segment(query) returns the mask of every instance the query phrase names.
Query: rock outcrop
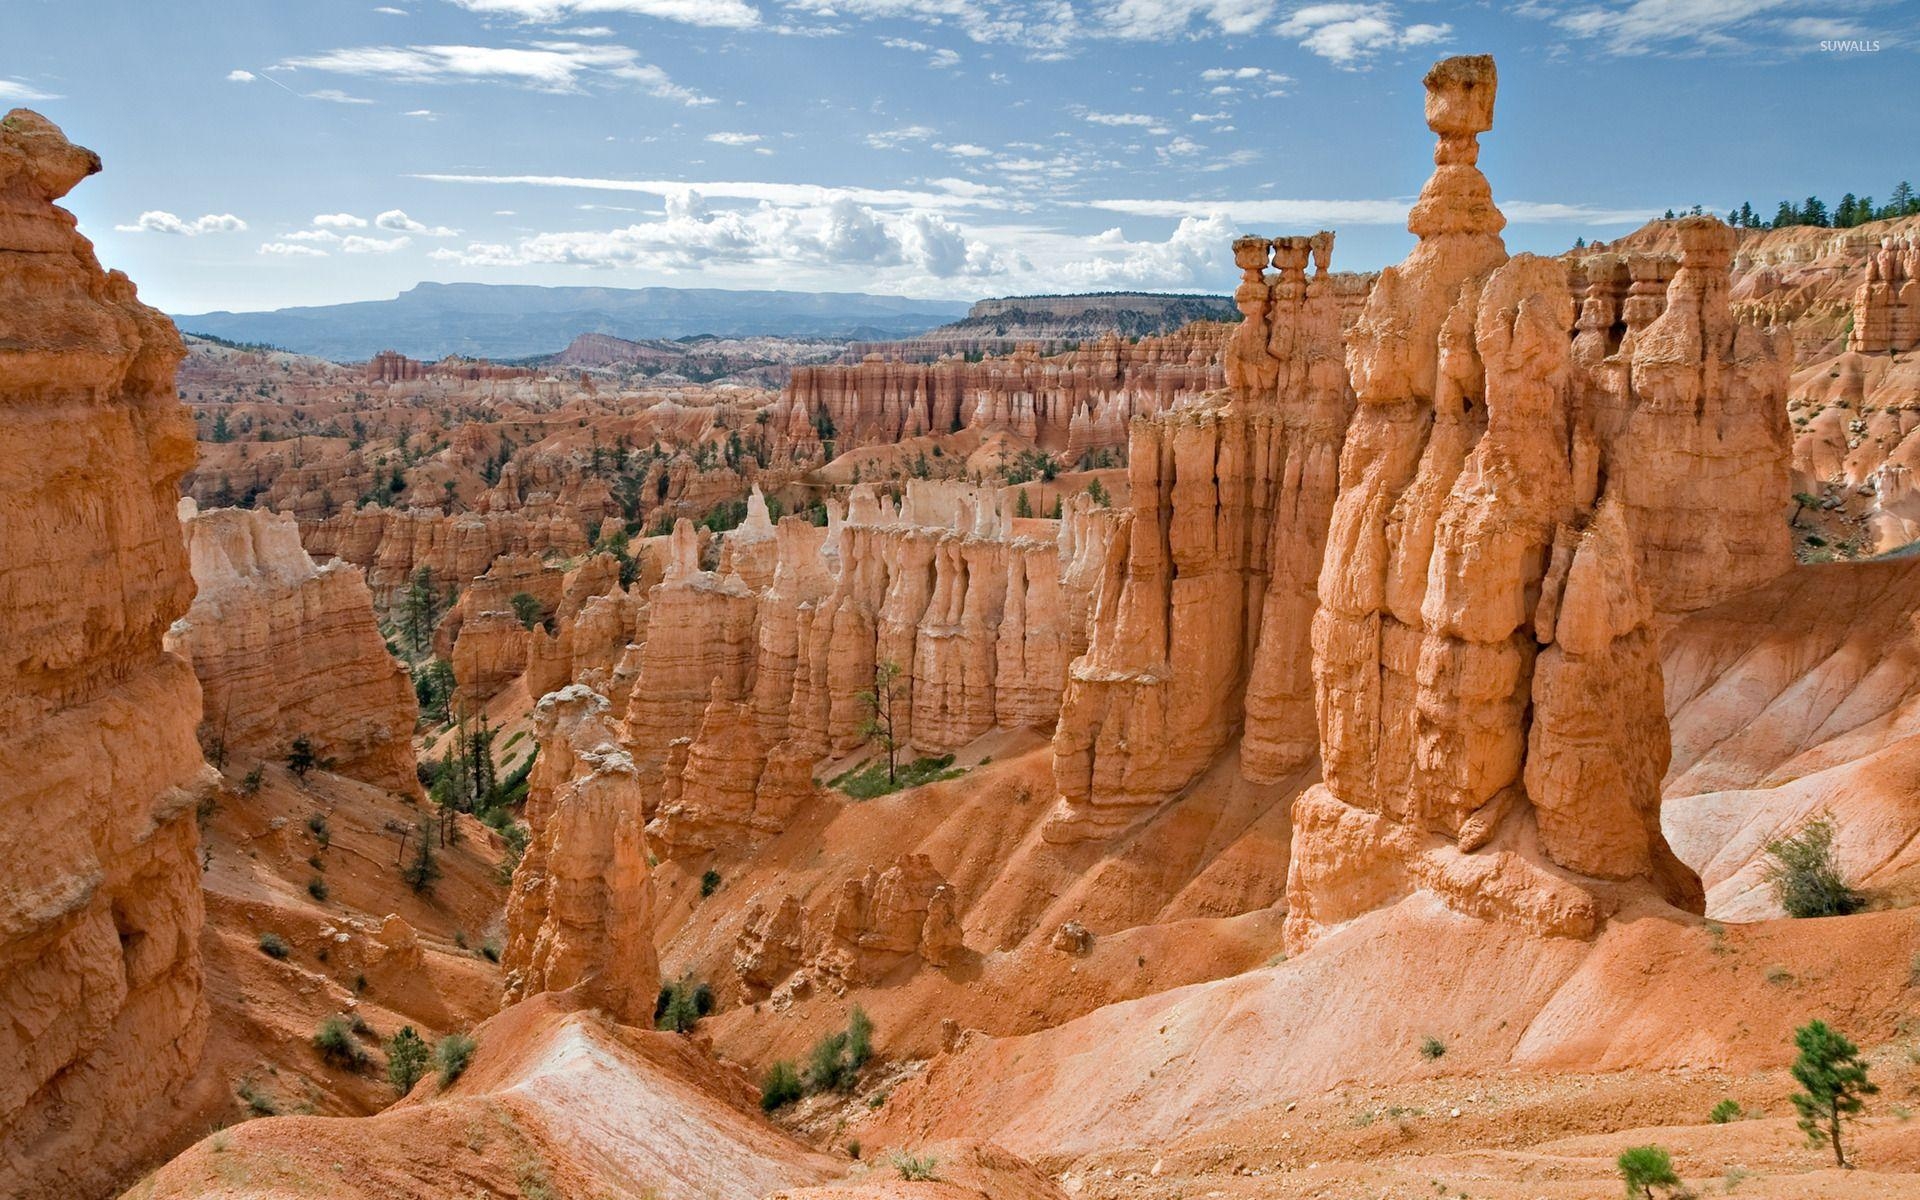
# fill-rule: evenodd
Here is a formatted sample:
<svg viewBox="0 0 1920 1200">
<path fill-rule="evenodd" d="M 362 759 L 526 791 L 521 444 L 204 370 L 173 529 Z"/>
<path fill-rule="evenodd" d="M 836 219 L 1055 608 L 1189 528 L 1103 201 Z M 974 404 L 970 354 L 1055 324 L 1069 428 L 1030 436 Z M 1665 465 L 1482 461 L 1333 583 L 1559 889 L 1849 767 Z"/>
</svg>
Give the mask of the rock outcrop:
<svg viewBox="0 0 1920 1200">
<path fill-rule="evenodd" d="M 187 609 L 194 590 L 174 510 L 177 482 L 194 458 L 192 424 L 172 388 L 183 345 L 167 317 L 139 302 L 125 274 L 104 272 L 70 214 L 52 204 L 101 164 L 40 115 L 18 108 L 0 119 L 0 575 L 0 771 L 8 818 L 0 824 L 0 1083 L 0 1193 L 18 1197 L 67 1197 L 100 1192 L 168 1127 L 142 1110 L 164 1107 L 198 1060 L 207 1027 L 199 939 L 203 911 L 192 796 L 204 770 L 195 733 L 200 690 L 188 665 L 162 649 L 163 632 Z"/>
<path fill-rule="evenodd" d="M 508 1003 L 539 992 L 572 989 L 623 1023 L 649 1025 L 661 977 L 653 943 L 653 891 L 644 832 L 643 791 L 633 760 L 616 741 L 606 698 L 573 684 L 541 699 L 533 718 L 539 748 L 525 811 L 531 835 L 508 897 L 508 939 L 503 958 Z"/>
<path fill-rule="evenodd" d="M 1699 912 L 1700 881 L 1672 855 L 1659 828 L 1659 782 L 1670 756 L 1654 623 L 1785 569 L 1785 341 L 1733 321 L 1725 276 L 1735 236 L 1711 217 L 1680 221 L 1681 256 L 1660 314 L 1612 344 L 1575 343 L 1576 308 L 1564 264 L 1527 255 L 1507 258 L 1488 184 L 1477 168 L 1478 135 L 1491 127 L 1496 78 L 1491 58 L 1446 59 L 1427 76 L 1427 123 L 1440 136 L 1435 168 L 1408 220 L 1420 243 L 1404 263 L 1383 272 L 1347 345 L 1358 405 L 1345 445 L 1313 636 L 1324 780 L 1296 802 L 1288 892 L 1290 945 L 1308 945 L 1326 928 L 1420 888 L 1464 911 L 1549 934 L 1587 937 L 1626 896 L 1648 893 Z"/>
<path fill-rule="evenodd" d="M 337 561 L 317 568 L 301 545 L 294 518 L 258 510 L 221 509 L 200 511 L 189 497 L 178 506 L 197 593 L 189 611 L 168 633 L 167 647 L 191 662 L 204 694 L 200 739 L 216 762 L 280 761 L 295 738 L 308 737 L 316 755 L 334 771 L 411 796 L 420 793 L 411 739 L 419 710 L 408 673 L 387 650 L 375 620 L 371 595 L 358 568 Z"/>
</svg>

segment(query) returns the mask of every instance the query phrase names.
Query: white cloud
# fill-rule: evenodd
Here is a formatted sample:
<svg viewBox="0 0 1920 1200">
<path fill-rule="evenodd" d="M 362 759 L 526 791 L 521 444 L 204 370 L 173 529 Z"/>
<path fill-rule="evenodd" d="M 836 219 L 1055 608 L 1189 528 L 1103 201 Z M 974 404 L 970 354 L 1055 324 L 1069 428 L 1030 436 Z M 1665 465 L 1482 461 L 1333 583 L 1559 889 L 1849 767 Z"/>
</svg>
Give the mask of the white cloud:
<svg viewBox="0 0 1920 1200">
<path fill-rule="evenodd" d="M 950 49 L 942 48 L 935 51 L 928 59 L 928 66 L 937 69 L 945 69 L 953 67 L 960 63 L 961 57 L 958 53 Z"/>
<path fill-rule="evenodd" d="M 378 14 L 397 16 L 405 16 L 410 15 L 407 11 L 396 7 L 388 6 L 376 6 L 372 11 Z"/>
<path fill-rule="evenodd" d="M 704 181 L 626 180 L 591 177 L 526 175 L 507 176 L 424 173 L 412 177 L 434 182 L 567 188 L 650 194 L 668 198 L 692 192 L 705 196 L 786 205 L 826 205 L 844 197 L 871 206 L 894 208 L 939 208 L 978 202 L 998 191 L 955 180 L 928 180 L 926 185 L 936 190 L 881 189 L 754 181 Z"/>
<path fill-rule="evenodd" d="M 711 143 L 733 147 L 742 147 L 751 146 L 763 140 L 763 135 L 740 132 L 721 131 L 705 135 L 705 140 Z"/>
<path fill-rule="evenodd" d="M 487 47 L 462 45 L 374 46 L 341 49 L 285 60 L 281 67 L 386 79 L 409 83 L 464 82 L 503 82 L 547 92 L 570 93 L 583 91 L 588 81 L 607 86 L 633 86 L 653 96 L 692 106 L 714 103 L 712 99 L 674 83 L 662 69 L 640 61 L 636 51 L 619 45 L 594 45 L 572 42 L 535 42 L 527 47 Z"/>
<path fill-rule="evenodd" d="M 369 224 L 366 219 L 353 214 L 341 212 L 329 214 L 320 214 L 313 217 L 311 223 L 316 226 L 329 229 L 352 228 L 365 228 Z"/>
<path fill-rule="evenodd" d="M 1107 32 L 1119 37 L 1144 40 L 1164 40 L 1183 33 L 1195 21 L 1229 35 L 1253 34 L 1274 12 L 1276 0 L 1117 0 L 1095 10 L 1096 18 Z"/>
<path fill-rule="evenodd" d="M 1086 207 L 1140 217 L 1183 218 L 1209 216 L 1245 225 L 1336 227 L 1342 225 L 1404 225 L 1411 203 L 1401 199 L 1334 200 L 1321 199 L 1228 201 L 1198 200 L 1097 199 L 1083 202 Z M 1639 224 L 1657 215 L 1656 210 L 1599 208 L 1585 205 L 1514 201 L 1499 204 L 1504 214 L 1515 223 Z"/>
<path fill-rule="evenodd" d="M 60 99 L 60 96 L 46 92 L 32 85 L 16 79 L 0 78 L 0 100 L 17 101 L 40 101 Z"/>
<path fill-rule="evenodd" d="M 1576 38 L 1597 40 L 1608 53 L 1624 56 L 1653 54 L 1744 53 L 1763 45 L 1784 42 L 1790 48 L 1804 48 L 1821 37 L 1845 37 L 1831 5 L 1812 5 L 1803 0 L 1633 0 L 1629 3 L 1560 5 L 1543 1 L 1522 6 L 1525 15 L 1548 17 L 1554 25 Z"/>
<path fill-rule="evenodd" d="M 116 231 L 130 233 L 158 233 L 189 237 L 212 233 L 244 232 L 248 227 L 245 221 L 232 214 L 207 214 L 189 221 L 164 210 L 150 210 L 141 213 L 133 223 L 113 226 Z"/>
<path fill-rule="evenodd" d="M 891 48 L 920 53 L 925 53 L 933 50 L 930 45 L 921 41 L 896 37 L 885 37 L 880 39 L 881 45 Z"/>
<path fill-rule="evenodd" d="M 346 254 L 382 254 L 394 252 L 411 245 L 411 238 L 404 235 L 386 239 L 359 235 L 351 235 L 341 239 L 340 248 Z"/>
<path fill-rule="evenodd" d="M 403 115 L 408 117 L 432 121 L 438 119 L 439 114 L 429 109 L 408 110 Z"/>
<path fill-rule="evenodd" d="M 1450 25 L 1423 23 L 1400 27 L 1394 6 L 1384 3 L 1321 3 L 1296 9 L 1274 29 L 1281 36 L 1298 38 L 1301 47 L 1340 66 L 1351 68 L 1380 52 L 1439 43 L 1451 37 Z"/>
<path fill-rule="evenodd" d="M 283 242 L 262 243 L 257 252 L 260 254 L 287 257 L 325 257 L 327 252 L 306 245 Z"/>
<path fill-rule="evenodd" d="M 258 77 L 252 72 L 242 69 L 236 69 L 229 72 L 225 78 L 227 82 L 242 83 L 250 83 L 255 81 Z"/>
<path fill-rule="evenodd" d="M 370 105 L 374 103 L 371 99 L 354 96 L 339 89 L 326 88 L 303 94 L 308 98 L 335 103 L 353 105 Z"/>
<path fill-rule="evenodd" d="M 717 208 L 696 191 L 667 196 L 663 218 L 607 230 L 540 233 L 511 244 L 474 242 L 462 250 L 434 251 L 432 257 L 471 266 L 514 266 L 556 264 L 674 273 L 730 264 L 832 270 L 877 271 L 940 279 L 991 275 L 1006 269 L 1007 261 L 946 217 L 930 211 L 885 212 L 843 195 L 820 204 L 761 203 L 751 208 Z"/>
<path fill-rule="evenodd" d="M 395 209 L 385 211 L 377 215 L 373 223 L 376 227 L 387 231 L 408 233 L 437 238 L 457 237 L 460 231 L 446 226 L 430 226 L 411 217 L 402 210 Z"/>
<path fill-rule="evenodd" d="M 994 152 L 988 148 L 970 143 L 939 144 L 936 148 L 957 157 L 966 158 L 978 158 L 991 157 Z"/>
<path fill-rule="evenodd" d="M 759 11 L 740 0 L 452 0 L 459 6 L 479 13 L 512 16 L 531 22 L 548 23 L 585 14 L 632 14 L 702 26 L 728 28 L 749 28 L 759 23 Z"/>
<path fill-rule="evenodd" d="M 1212 113 L 1194 113 L 1189 115 L 1189 121 L 1193 123 L 1216 123 L 1230 120 L 1231 116 L 1228 112 L 1219 111 Z"/>
<path fill-rule="evenodd" d="M 864 140 L 871 147 L 877 149 L 896 149 L 907 143 L 925 142 L 935 136 L 937 131 L 930 127 L 922 125 L 910 125 L 890 130 L 877 131 L 866 134 Z"/>
</svg>

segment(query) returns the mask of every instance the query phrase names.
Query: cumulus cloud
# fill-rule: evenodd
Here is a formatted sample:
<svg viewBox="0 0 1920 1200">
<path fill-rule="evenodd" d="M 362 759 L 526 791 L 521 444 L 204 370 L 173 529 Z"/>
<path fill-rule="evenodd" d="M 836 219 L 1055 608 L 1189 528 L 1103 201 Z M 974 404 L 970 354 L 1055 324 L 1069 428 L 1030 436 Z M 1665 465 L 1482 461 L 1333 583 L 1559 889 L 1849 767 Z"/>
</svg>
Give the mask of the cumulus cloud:
<svg viewBox="0 0 1920 1200">
<path fill-rule="evenodd" d="M 330 229 L 349 228 L 365 228 L 369 224 L 366 219 L 350 213 L 339 212 L 330 214 L 318 214 L 312 218 L 311 223 L 317 227 Z"/>
<path fill-rule="evenodd" d="M 994 274 L 1005 269 L 1004 259 L 948 218 L 932 211 L 886 212 L 844 194 L 820 204 L 784 205 L 764 201 L 750 208 L 717 206 L 697 191 L 687 190 L 667 196 L 663 217 L 608 230 L 539 233 L 512 243 L 474 243 L 461 250 L 434 251 L 433 257 L 470 266 L 515 266 L 557 264 L 675 273 L 733 264 L 838 270 L 885 271 L 943 279 Z"/>
<path fill-rule="evenodd" d="M 702 26 L 725 28 L 749 28 L 759 23 L 759 11 L 740 0 L 452 0 L 459 6 L 478 13 L 516 17 L 529 22 L 548 23 L 585 14 L 630 14 Z"/>
<path fill-rule="evenodd" d="M 587 84 L 636 87 L 650 95 L 691 106 L 713 103 L 712 99 L 674 83 L 661 68 L 640 61 L 637 52 L 624 46 L 542 41 L 523 47 L 490 47 L 458 45 L 376 46 L 337 49 L 320 54 L 287 59 L 279 65 L 288 70 L 310 70 L 411 83 L 500 82 L 553 93 L 581 93 Z"/>
<path fill-rule="evenodd" d="M 446 226 L 430 226 L 411 217 L 401 209 L 383 211 L 375 217 L 373 223 L 376 228 L 393 232 L 400 232 L 438 238 L 457 237 L 460 231 Z"/>
<path fill-rule="evenodd" d="M 762 135 L 742 132 L 720 131 L 705 135 L 705 140 L 711 143 L 733 147 L 743 147 L 752 146 L 764 140 Z"/>
<path fill-rule="evenodd" d="M 1379 52 L 1434 44 L 1451 38 L 1450 24 L 1420 23 L 1401 26 L 1396 9 L 1387 3 L 1323 3 L 1297 8 L 1274 29 L 1281 36 L 1298 38 L 1301 47 L 1342 67 L 1356 67 Z"/>
<path fill-rule="evenodd" d="M 157 233 L 189 237 L 212 233 L 244 232 L 248 227 L 245 221 L 232 214 L 207 214 L 189 221 L 165 210 L 150 210 L 141 213 L 133 223 L 114 225 L 116 231 L 130 233 Z"/>
<path fill-rule="evenodd" d="M 258 250 L 259 254 L 283 257 L 325 257 L 327 252 L 307 245 L 285 242 L 269 242 L 261 245 Z"/>
<path fill-rule="evenodd" d="M 250 83 L 255 81 L 258 77 L 252 72 L 242 69 L 236 69 L 229 72 L 225 78 L 227 82 L 244 83 Z"/>
</svg>

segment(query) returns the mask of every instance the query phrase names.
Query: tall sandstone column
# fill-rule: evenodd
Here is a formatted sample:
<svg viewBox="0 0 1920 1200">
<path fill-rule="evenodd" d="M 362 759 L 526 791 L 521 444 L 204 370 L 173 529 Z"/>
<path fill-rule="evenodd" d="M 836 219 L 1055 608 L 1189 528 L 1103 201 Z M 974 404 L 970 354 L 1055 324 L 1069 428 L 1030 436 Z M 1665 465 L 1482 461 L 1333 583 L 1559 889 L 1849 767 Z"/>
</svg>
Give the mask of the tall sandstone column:
<svg viewBox="0 0 1920 1200">
<path fill-rule="evenodd" d="M 202 698 L 190 668 L 162 650 L 162 634 L 187 608 L 194 592 L 175 510 L 177 483 L 194 459 L 193 428 L 172 387 L 183 346 L 168 319 L 140 302 L 124 274 L 104 272 L 70 214 L 51 203 L 100 167 L 100 160 L 32 111 L 15 110 L 0 121 L 0 813 L 0 1193 L 12 1197 L 83 1197 L 111 1186 L 155 1129 L 141 1112 L 186 1080 L 198 1059 L 207 1025 L 198 942 L 203 913 L 192 790 L 205 770 L 195 736 Z"/>
<path fill-rule="evenodd" d="M 1629 328 L 1618 347 L 1575 339 L 1576 309 L 1565 264 L 1529 255 L 1507 257 L 1487 182 L 1477 167 L 1478 135 L 1491 128 L 1496 77 L 1490 57 L 1442 61 L 1426 76 L 1428 125 L 1439 137 L 1434 170 L 1408 220 L 1420 243 L 1403 264 L 1384 270 L 1347 342 L 1358 408 L 1347 433 L 1313 636 L 1324 781 L 1296 802 L 1288 896 L 1288 942 L 1299 949 L 1330 927 L 1420 889 L 1464 912 L 1553 935 L 1590 936 L 1617 907 L 1646 896 L 1699 912 L 1700 882 L 1671 852 L 1659 830 L 1659 784 L 1670 755 L 1657 650 L 1658 620 L 1728 595 L 1786 568 L 1785 340 L 1732 322 L 1726 296 L 1732 232 L 1709 217 L 1681 222 L 1682 256 L 1659 317 Z"/>
</svg>

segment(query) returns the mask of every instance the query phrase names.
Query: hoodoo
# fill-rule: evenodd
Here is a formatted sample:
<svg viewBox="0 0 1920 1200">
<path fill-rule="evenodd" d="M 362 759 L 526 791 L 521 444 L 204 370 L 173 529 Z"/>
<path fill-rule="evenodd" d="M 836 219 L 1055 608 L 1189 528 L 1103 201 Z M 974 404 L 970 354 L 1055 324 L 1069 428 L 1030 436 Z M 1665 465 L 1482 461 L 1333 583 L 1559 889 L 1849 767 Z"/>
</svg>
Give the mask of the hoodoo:
<svg viewBox="0 0 1920 1200">
<path fill-rule="evenodd" d="M 1478 136 L 1492 127 L 1496 75 L 1491 58 L 1446 59 L 1427 75 L 1427 123 L 1439 137 L 1434 170 L 1408 220 L 1420 243 L 1404 263 L 1384 270 L 1347 345 L 1358 405 L 1345 444 L 1313 635 L 1324 781 L 1296 802 L 1288 891 L 1289 944 L 1303 948 L 1328 927 L 1419 888 L 1470 913 L 1514 921 L 1540 932 L 1585 937 L 1639 889 L 1694 912 L 1704 905 L 1699 880 L 1672 854 L 1659 827 L 1660 783 L 1670 757 L 1655 621 L 1786 569 L 1785 341 L 1731 320 L 1725 275 L 1734 235 L 1712 217 L 1682 220 L 1683 259 L 1666 292 L 1664 313 L 1587 365 L 1573 356 L 1576 304 L 1561 262 L 1506 254 L 1488 184 L 1477 168 Z"/>
</svg>

